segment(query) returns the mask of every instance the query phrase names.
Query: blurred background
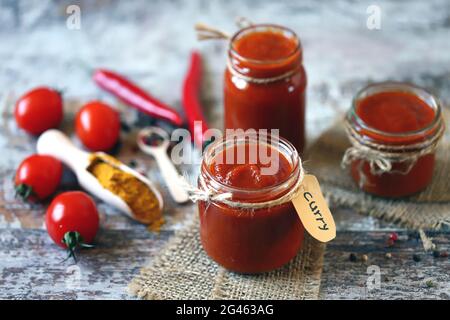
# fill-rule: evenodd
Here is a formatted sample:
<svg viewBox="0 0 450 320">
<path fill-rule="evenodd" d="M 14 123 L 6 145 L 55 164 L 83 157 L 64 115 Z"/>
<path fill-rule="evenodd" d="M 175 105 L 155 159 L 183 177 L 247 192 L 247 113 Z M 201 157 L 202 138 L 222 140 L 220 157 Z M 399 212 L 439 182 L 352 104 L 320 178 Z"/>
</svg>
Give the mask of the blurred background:
<svg viewBox="0 0 450 320">
<path fill-rule="evenodd" d="M 34 151 L 36 139 L 19 130 L 12 115 L 17 97 L 37 86 L 51 86 L 64 91 L 65 113 L 65 132 L 70 133 L 75 111 L 92 98 L 99 98 L 122 111 L 121 116 L 131 123 L 138 113 L 97 88 L 91 78 L 92 70 L 101 67 L 113 70 L 127 77 L 164 102 L 181 110 L 181 89 L 191 50 L 196 49 L 202 53 L 204 63 L 202 99 L 206 115 L 212 126 L 222 128 L 222 82 L 227 46 L 225 41 L 197 42 L 193 24 L 201 22 L 231 33 L 237 32 L 236 17 L 245 17 L 256 23 L 274 23 L 289 27 L 299 35 L 304 49 L 304 64 L 308 74 L 307 101 L 307 129 L 309 144 L 343 115 L 357 90 L 372 81 L 395 80 L 413 82 L 434 92 L 442 99 L 446 108 L 450 105 L 450 0 L 325 1 L 303 0 L 121 0 L 0 0 L 0 148 L 2 152 L 0 159 L 0 297 L 31 298 L 129 298 L 124 288 L 149 258 L 156 256 L 167 240 L 195 208 L 178 206 L 169 200 L 165 204 L 165 212 L 168 222 L 161 234 L 151 234 L 141 225 L 120 214 L 105 204 L 99 203 L 102 222 L 98 248 L 84 253 L 80 266 L 84 280 L 82 290 L 67 290 L 65 276 L 68 272 L 62 260 L 66 254 L 54 246 L 43 228 L 43 206 L 30 206 L 15 199 L 12 178 L 19 162 Z M 438 298 L 449 299 L 448 260 L 434 259 L 429 253 L 419 266 L 411 257 L 414 252 L 422 252 L 422 245 L 417 236 L 409 236 L 403 228 L 399 231 L 406 240 L 397 248 L 392 261 L 385 258 L 385 241 L 396 227 L 373 217 L 359 215 L 353 210 L 335 209 L 333 213 L 338 225 L 338 238 L 329 244 L 324 259 L 321 293 L 322 298 Z M 350 252 L 370 254 L 369 263 L 383 266 L 383 290 L 369 294 L 364 291 L 368 273 L 366 264 L 349 261 Z M 160 182 L 161 177 L 150 157 L 142 156 L 142 161 L 149 169 L 149 179 Z M 135 156 L 134 144 L 122 143 L 121 160 L 126 161 Z M 432 234 L 438 244 L 448 249 L 448 232 Z M 440 284 L 433 289 L 423 283 L 430 277 Z"/>
<path fill-rule="evenodd" d="M 211 122 L 220 128 L 222 121 L 222 76 L 225 65 L 226 43 L 222 41 L 197 42 L 194 30 L 194 23 L 202 22 L 232 33 L 237 30 L 235 18 L 241 15 L 256 23 L 267 22 L 288 26 L 298 33 L 304 48 L 304 63 L 309 76 L 307 113 L 309 138 L 313 138 L 333 121 L 339 113 L 346 110 L 354 93 L 367 82 L 391 79 L 414 82 L 433 90 L 448 104 L 450 99 L 450 2 L 446 0 L 420 1 L 364 1 L 262 0 L 258 1 L 242 0 L 159 0 L 147 1 L 91 0 L 73 1 L 41 0 L 0 0 L 0 94 L 18 95 L 34 86 L 46 84 L 64 89 L 66 97 L 84 100 L 91 97 L 102 97 L 100 91 L 90 80 L 89 68 L 106 67 L 124 74 L 168 104 L 179 107 L 182 81 L 187 66 L 190 49 L 198 48 L 204 55 L 205 67 L 202 97 L 207 108 L 206 112 Z M 79 9 L 78 25 L 74 24 L 74 6 Z"/>
</svg>

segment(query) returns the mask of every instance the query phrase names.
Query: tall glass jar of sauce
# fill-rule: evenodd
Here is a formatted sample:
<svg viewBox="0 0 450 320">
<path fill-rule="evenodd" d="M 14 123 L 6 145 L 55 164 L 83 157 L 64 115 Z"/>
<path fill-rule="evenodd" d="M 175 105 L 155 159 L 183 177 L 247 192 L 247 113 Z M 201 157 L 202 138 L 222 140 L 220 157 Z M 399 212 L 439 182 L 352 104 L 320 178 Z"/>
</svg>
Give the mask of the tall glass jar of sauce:
<svg viewBox="0 0 450 320">
<path fill-rule="evenodd" d="M 305 143 L 305 109 L 306 73 L 302 63 L 302 57 L 303 53 L 299 39 L 294 32 L 282 26 L 270 25 L 253 25 L 237 32 L 231 39 L 228 54 L 228 60 L 224 83 L 224 129 L 279 129 L 279 134 L 293 144 L 302 155 Z"/>
<path fill-rule="evenodd" d="M 256 148 L 260 153 L 262 142 L 254 136 L 248 139 L 242 136 L 236 139 L 231 137 L 216 141 L 207 148 L 204 154 L 199 180 L 204 181 L 198 185 L 202 185 L 217 194 L 231 194 L 232 201 L 240 203 L 265 204 L 261 207 L 256 209 L 243 208 L 212 201 L 208 202 L 204 201 L 199 201 L 200 230 L 201 242 L 207 254 L 220 265 L 232 271 L 244 273 L 255 273 L 268 271 L 279 268 L 291 260 L 302 247 L 304 229 L 291 201 L 272 206 L 264 205 L 269 201 L 279 199 L 297 185 L 300 177 L 300 160 L 296 149 L 286 139 L 281 139 L 269 146 L 267 150 L 274 155 L 275 166 L 269 167 L 276 171 L 264 173 L 264 168 L 268 168 L 268 161 L 262 161 L 259 155 L 254 162 L 250 160 L 255 154 Z M 245 156 L 243 161 L 239 161 L 239 149 Z"/>
<path fill-rule="evenodd" d="M 438 100 L 424 89 L 407 83 L 391 82 L 384 82 L 369 85 L 360 91 L 355 97 L 351 108 L 347 115 L 346 120 L 350 140 L 356 149 L 362 151 L 362 157 L 355 157 L 351 163 L 351 174 L 356 183 L 365 191 L 372 194 L 385 197 L 399 197 L 411 195 L 426 188 L 432 179 L 435 160 L 435 148 L 443 134 L 444 124 L 441 113 L 441 107 Z M 388 162 L 383 161 L 384 157 Z"/>
</svg>

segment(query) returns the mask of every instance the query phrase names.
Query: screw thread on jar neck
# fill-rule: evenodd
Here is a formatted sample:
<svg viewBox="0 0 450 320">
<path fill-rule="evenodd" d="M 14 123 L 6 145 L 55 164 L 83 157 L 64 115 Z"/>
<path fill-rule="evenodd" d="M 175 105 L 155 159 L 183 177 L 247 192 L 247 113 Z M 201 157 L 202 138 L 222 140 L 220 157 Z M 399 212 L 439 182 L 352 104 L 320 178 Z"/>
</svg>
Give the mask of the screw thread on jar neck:
<svg viewBox="0 0 450 320">
<path fill-rule="evenodd" d="M 300 172 L 301 160 L 294 146 L 289 142 L 283 138 L 277 137 L 273 139 L 272 136 L 263 134 L 249 135 L 244 134 L 242 135 L 228 136 L 209 145 L 203 156 L 203 161 L 201 167 L 201 175 L 208 187 L 215 192 L 232 192 L 234 200 L 239 200 L 255 202 L 276 198 L 282 195 L 295 185 L 299 178 Z M 291 171 L 288 177 L 284 180 L 274 185 L 257 189 L 248 189 L 230 186 L 218 180 L 210 171 L 211 164 L 215 161 L 215 157 L 226 149 L 239 145 L 252 144 L 267 144 L 272 149 L 286 158 L 291 166 Z"/>
<path fill-rule="evenodd" d="M 302 62 L 302 52 L 300 40 L 292 30 L 281 26 L 268 24 L 260 24 L 241 29 L 233 36 L 230 42 L 230 46 L 228 52 L 228 68 L 232 68 L 235 74 L 258 79 L 264 79 L 278 77 L 284 75 L 288 76 L 290 72 L 299 68 Z M 263 58 L 250 55 L 242 50 L 239 45 L 243 41 L 256 42 L 249 37 L 256 34 L 263 34 L 267 32 L 283 35 L 284 41 L 292 43 L 292 50 L 279 57 Z M 253 47 L 255 47 L 255 43 L 252 43 Z M 262 41 L 260 39 L 256 41 Z"/>
<path fill-rule="evenodd" d="M 386 142 L 386 144 L 413 144 L 422 141 L 432 139 L 443 130 L 444 123 L 442 118 L 440 101 L 433 95 L 424 89 L 408 83 L 397 82 L 391 81 L 369 84 L 359 91 L 355 96 L 352 102 L 352 106 L 346 116 L 347 123 L 357 132 L 364 135 L 366 138 L 376 142 Z M 359 103 L 364 99 L 378 93 L 383 92 L 402 92 L 414 95 L 425 103 L 434 110 L 434 117 L 433 121 L 424 127 L 417 130 L 397 133 L 388 132 L 377 129 L 364 121 L 359 115 L 357 109 Z"/>
</svg>

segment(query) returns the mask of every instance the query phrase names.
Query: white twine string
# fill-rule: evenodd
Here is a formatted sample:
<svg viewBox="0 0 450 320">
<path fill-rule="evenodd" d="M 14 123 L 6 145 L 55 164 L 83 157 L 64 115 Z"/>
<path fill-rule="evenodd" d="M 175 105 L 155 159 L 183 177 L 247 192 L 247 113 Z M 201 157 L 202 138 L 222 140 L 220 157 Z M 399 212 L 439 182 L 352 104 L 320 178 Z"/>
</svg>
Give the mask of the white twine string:
<svg viewBox="0 0 450 320">
<path fill-rule="evenodd" d="M 374 175 L 380 175 L 384 173 L 397 173 L 405 175 L 408 174 L 419 158 L 432 153 L 436 150 L 438 143 L 443 135 L 445 128 L 441 120 L 437 131 L 432 138 L 419 143 L 404 145 L 390 145 L 369 141 L 362 135 L 355 130 L 347 120 L 345 126 L 347 134 L 352 146 L 347 149 L 342 159 L 341 166 L 344 168 L 356 160 L 362 160 L 369 163 L 371 173 Z M 405 170 L 393 170 L 393 163 L 407 163 Z M 362 164 L 360 167 L 360 176 L 363 176 L 362 171 Z"/>
<path fill-rule="evenodd" d="M 213 39 L 218 40 L 230 39 L 231 36 L 227 33 L 202 23 L 198 23 L 196 24 L 195 25 L 195 29 L 197 33 L 197 36 L 198 40 L 209 40 Z"/>
<path fill-rule="evenodd" d="M 238 16 L 235 20 L 236 25 L 241 29 L 249 27 L 254 25 L 254 23 L 246 17 Z"/>
<path fill-rule="evenodd" d="M 231 38 L 230 34 L 221 30 L 205 24 L 203 23 L 196 23 L 194 27 L 197 33 L 198 40 L 209 40 L 213 39 L 218 40 L 228 40 Z M 235 22 L 237 26 L 241 29 L 249 27 L 253 25 L 252 21 L 244 17 L 237 17 Z"/>
<path fill-rule="evenodd" d="M 229 57 L 228 57 L 227 62 L 227 68 L 230 73 L 234 76 L 243 80 L 247 82 L 258 84 L 266 84 L 276 82 L 281 80 L 286 79 L 297 73 L 300 67 L 298 67 L 282 74 L 274 77 L 262 78 L 257 78 L 244 75 L 235 69 L 232 64 Z"/>
<path fill-rule="evenodd" d="M 188 192 L 190 200 L 194 202 L 202 201 L 207 202 L 221 203 L 233 208 L 250 209 L 257 209 L 268 208 L 284 204 L 289 202 L 297 196 L 301 188 L 301 187 L 305 173 L 301 163 L 301 159 L 299 157 L 299 175 L 297 180 L 293 187 L 285 194 L 278 198 L 272 200 L 261 202 L 248 202 L 232 200 L 232 192 L 220 192 L 209 187 L 201 174 L 199 177 L 199 187 L 194 186 L 185 179 L 182 179 L 184 189 Z"/>
</svg>

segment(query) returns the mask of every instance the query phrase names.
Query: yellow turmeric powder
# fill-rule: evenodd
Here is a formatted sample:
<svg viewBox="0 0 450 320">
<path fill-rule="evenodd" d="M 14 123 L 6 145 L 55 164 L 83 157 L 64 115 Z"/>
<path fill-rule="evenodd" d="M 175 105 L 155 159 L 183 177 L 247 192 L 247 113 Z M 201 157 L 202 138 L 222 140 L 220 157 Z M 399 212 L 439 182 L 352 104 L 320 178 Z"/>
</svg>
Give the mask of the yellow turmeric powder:
<svg viewBox="0 0 450 320">
<path fill-rule="evenodd" d="M 135 219 L 143 223 L 148 224 L 150 230 L 157 231 L 164 222 L 158 198 L 146 184 L 131 174 L 123 171 L 111 164 L 102 160 L 101 158 L 94 158 L 88 169 L 98 180 L 103 187 L 109 190 L 124 200 L 131 210 Z"/>
</svg>

